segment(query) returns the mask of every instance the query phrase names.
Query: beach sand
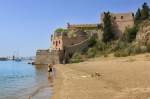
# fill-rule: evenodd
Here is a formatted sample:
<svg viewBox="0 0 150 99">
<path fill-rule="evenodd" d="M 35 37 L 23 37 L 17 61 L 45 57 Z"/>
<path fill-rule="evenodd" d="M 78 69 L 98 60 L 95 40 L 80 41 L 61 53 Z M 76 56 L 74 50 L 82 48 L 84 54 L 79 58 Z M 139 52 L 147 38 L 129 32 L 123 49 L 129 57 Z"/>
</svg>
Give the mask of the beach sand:
<svg viewBox="0 0 150 99">
<path fill-rule="evenodd" d="M 75 64 L 60 65 L 56 65 L 56 77 L 54 81 L 53 93 L 52 99 L 150 99 L 150 54 L 141 54 L 143 55 L 139 55 L 122 58 L 116 58 L 112 56 L 106 57 L 108 58 L 100 57 L 102 58 L 89 59 L 88 61 Z"/>
</svg>

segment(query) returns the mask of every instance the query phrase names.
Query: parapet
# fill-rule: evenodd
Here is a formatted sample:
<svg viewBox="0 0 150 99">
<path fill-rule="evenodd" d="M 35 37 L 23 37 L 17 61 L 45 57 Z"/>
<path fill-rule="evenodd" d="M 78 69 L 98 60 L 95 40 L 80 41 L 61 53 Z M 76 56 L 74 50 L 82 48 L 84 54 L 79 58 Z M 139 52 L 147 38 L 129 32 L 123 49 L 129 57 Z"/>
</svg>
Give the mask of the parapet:
<svg viewBox="0 0 150 99">
<path fill-rule="evenodd" d="M 100 25 L 101 24 L 69 24 L 68 22 L 67 27 L 69 30 L 81 29 L 86 30 L 98 29 Z"/>
<path fill-rule="evenodd" d="M 134 17 L 132 12 L 127 12 L 129 13 L 110 13 L 112 17 L 113 20 L 116 21 L 121 21 L 119 22 L 128 21 L 134 21 Z M 103 24 L 104 13 L 102 13 L 101 16 L 101 21 Z"/>
</svg>

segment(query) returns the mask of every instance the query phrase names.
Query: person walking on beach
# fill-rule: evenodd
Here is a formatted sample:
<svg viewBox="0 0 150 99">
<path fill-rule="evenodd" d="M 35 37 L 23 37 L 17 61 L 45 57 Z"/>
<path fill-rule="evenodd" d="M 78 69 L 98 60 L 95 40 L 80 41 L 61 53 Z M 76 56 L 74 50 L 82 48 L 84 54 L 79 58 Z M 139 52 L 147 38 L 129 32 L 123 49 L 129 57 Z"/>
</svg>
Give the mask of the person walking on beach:
<svg viewBox="0 0 150 99">
<path fill-rule="evenodd" d="M 52 69 L 52 65 L 50 64 L 48 64 L 48 71 L 49 73 L 53 71 Z"/>
</svg>

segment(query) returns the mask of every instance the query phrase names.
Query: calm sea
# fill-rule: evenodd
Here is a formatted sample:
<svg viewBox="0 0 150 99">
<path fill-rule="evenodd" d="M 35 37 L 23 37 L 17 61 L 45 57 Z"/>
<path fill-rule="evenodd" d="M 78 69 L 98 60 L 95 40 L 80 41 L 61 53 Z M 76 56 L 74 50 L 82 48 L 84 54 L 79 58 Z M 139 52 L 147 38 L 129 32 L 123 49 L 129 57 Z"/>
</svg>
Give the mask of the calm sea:
<svg viewBox="0 0 150 99">
<path fill-rule="evenodd" d="M 0 99 L 28 99 L 30 95 L 34 99 L 50 99 L 51 91 L 51 85 L 50 85 L 52 80 L 50 79 L 48 79 L 47 68 L 43 66 L 39 67 L 33 66 L 28 64 L 24 62 L 5 61 L 0 61 Z"/>
</svg>

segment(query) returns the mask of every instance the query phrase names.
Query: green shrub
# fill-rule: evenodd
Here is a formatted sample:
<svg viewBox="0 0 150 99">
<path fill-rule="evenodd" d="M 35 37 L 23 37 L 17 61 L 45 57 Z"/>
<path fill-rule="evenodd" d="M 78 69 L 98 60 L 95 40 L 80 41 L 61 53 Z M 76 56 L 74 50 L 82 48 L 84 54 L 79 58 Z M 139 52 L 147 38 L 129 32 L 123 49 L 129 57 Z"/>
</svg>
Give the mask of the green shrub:
<svg viewBox="0 0 150 99">
<path fill-rule="evenodd" d="M 118 41 L 117 44 L 114 45 L 113 51 L 121 50 L 127 48 L 128 46 L 128 44 L 127 43 L 122 41 Z"/>
<path fill-rule="evenodd" d="M 87 52 L 88 59 L 89 58 L 95 57 L 96 53 L 96 48 L 89 48 Z"/>
<path fill-rule="evenodd" d="M 131 42 L 135 40 L 137 32 L 138 32 L 138 28 L 139 27 L 135 26 L 131 28 L 126 28 L 125 33 L 125 37 L 128 42 Z"/>
<path fill-rule="evenodd" d="M 68 37 L 71 38 L 76 37 L 78 35 L 73 31 L 69 31 L 68 33 Z"/>
<path fill-rule="evenodd" d="M 83 61 L 80 53 L 74 53 L 71 59 L 70 58 L 70 63 L 78 63 Z"/>
<path fill-rule="evenodd" d="M 144 53 L 148 51 L 146 46 L 141 46 L 140 49 L 141 49 L 141 53 Z"/>
<path fill-rule="evenodd" d="M 115 57 L 125 57 L 130 55 L 128 51 L 129 50 L 119 50 L 121 51 L 116 51 L 114 54 Z"/>
<path fill-rule="evenodd" d="M 92 36 L 89 41 L 89 47 L 94 47 L 92 46 L 96 45 L 97 41 L 95 36 Z"/>
<path fill-rule="evenodd" d="M 67 29 L 59 28 L 55 30 L 55 33 L 68 32 L 68 30 Z"/>
<path fill-rule="evenodd" d="M 96 43 L 96 48 L 97 50 L 102 51 L 106 50 L 107 46 L 104 42 L 99 41 L 99 42 Z"/>
<path fill-rule="evenodd" d="M 147 52 L 150 52 L 150 43 L 146 45 L 147 48 Z"/>
<path fill-rule="evenodd" d="M 135 55 L 136 54 L 140 54 L 141 53 L 141 49 L 139 45 L 134 45 L 136 46 L 131 46 L 130 49 L 130 54 Z"/>
<path fill-rule="evenodd" d="M 118 51 L 117 50 L 114 54 L 115 57 L 120 57 L 120 52 Z"/>
<path fill-rule="evenodd" d="M 119 50 L 114 53 L 114 56 L 119 57 L 125 57 L 126 56 L 138 54 L 148 52 L 148 47 L 146 46 L 135 45 L 131 45 L 126 48 L 121 50 Z"/>
<path fill-rule="evenodd" d="M 136 46 L 132 46 L 131 49 L 131 54 L 133 55 L 143 53 L 147 52 L 147 47 L 146 46 L 134 45 Z"/>
<path fill-rule="evenodd" d="M 104 57 L 108 57 L 108 54 L 106 53 L 105 52 Z"/>
</svg>

